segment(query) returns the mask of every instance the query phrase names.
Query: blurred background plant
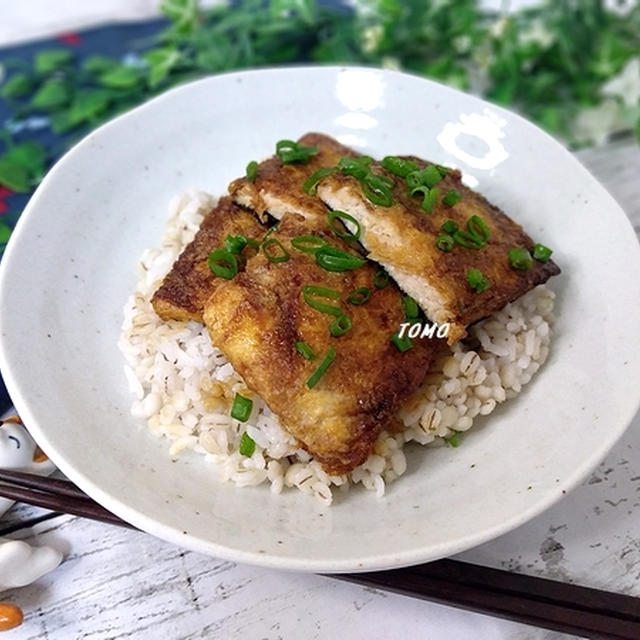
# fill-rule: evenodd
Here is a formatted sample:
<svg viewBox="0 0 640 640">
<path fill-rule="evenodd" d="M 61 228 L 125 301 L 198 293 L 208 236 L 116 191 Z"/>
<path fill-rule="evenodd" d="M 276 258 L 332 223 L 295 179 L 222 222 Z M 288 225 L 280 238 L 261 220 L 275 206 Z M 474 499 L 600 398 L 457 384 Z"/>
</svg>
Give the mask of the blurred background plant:
<svg viewBox="0 0 640 640">
<path fill-rule="evenodd" d="M 0 129 L 0 184 L 14 192 L 29 193 L 41 179 L 52 159 L 42 145 L 28 140 L 13 140 L 24 118 L 43 116 L 54 134 L 63 136 L 64 148 L 98 124 L 172 86 L 201 76 L 230 70 L 297 63 L 352 63 L 404 70 L 482 95 L 494 102 L 515 109 L 573 147 L 604 143 L 613 135 L 634 133 L 640 140 L 640 7 L 635 1 L 606 4 L 601 0 L 550 0 L 512 12 L 485 9 L 476 0 L 356 0 L 352 6 L 327 5 L 311 0 L 243 0 L 203 10 L 196 0 L 163 0 L 160 7 L 168 22 L 153 38 L 130 45 L 139 54 L 121 59 L 95 54 L 79 62 L 70 47 L 39 51 L 31 61 L 9 60 L 3 63 L 7 70 L 0 94 L 10 107 L 11 116 Z"/>
</svg>

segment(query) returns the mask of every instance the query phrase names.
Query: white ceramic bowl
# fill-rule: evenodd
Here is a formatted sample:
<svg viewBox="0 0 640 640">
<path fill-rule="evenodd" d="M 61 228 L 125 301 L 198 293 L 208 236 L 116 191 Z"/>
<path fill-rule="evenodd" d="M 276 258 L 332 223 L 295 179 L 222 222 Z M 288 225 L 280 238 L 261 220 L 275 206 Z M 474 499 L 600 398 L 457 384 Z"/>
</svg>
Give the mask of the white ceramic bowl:
<svg viewBox="0 0 640 640">
<path fill-rule="evenodd" d="M 105 125 L 78 144 L 48 174 L 22 216 L 2 263 L 0 305 L 2 370 L 15 405 L 39 443 L 63 472 L 105 507 L 144 530 L 188 548 L 237 561 L 291 569 L 330 572 L 383 569 L 426 561 L 467 549 L 524 523 L 560 498 L 599 462 L 629 424 L 639 401 L 640 254 L 631 225 L 615 201 L 563 147 L 522 118 L 470 96 L 425 80 L 391 71 L 326 67 L 253 71 L 217 76 L 182 86 Z M 116 347 L 124 302 L 134 286 L 134 265 L 144 249 L 159 243 L 170 197 L 193 186 L 221 195 L 229 181 L 243 173 L 247 160 L 268 156 L 279 138 L 294 138 L 310 130 L 325 132 L 374 156 L 411 153 L 461 168 L 469 182 L 525 226 L 536 239 L 552 247 L 563 274 L 551 283 L 557 294 L 557 323 L 550 359 L 522 394 L 469 433 L 460 448 L 410 449 L 408 472 L 380 499 L 357 488 L 328 509 L 294 490 L 273 496 L 266 486 L 244 489 L 213 481 L 213 468 L 195 453 L 171 460 L 167 444 L 129 416 L 130 396 L 123 373 L 123 358 Z"/>
</svg>

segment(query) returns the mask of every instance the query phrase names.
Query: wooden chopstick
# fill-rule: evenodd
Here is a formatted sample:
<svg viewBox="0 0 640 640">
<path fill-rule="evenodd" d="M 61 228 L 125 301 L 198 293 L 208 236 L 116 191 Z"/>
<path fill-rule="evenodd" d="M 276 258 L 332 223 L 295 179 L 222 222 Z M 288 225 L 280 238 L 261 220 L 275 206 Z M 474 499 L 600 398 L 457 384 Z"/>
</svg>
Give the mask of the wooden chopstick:
<svg viewBox="0 0 640 640">
<path fill-rule="evenodd" d="M 352 574 L 329 574 L 328 577 L 431 601 L 549 629 L 596 639 L 623 640 L 640 640 L 640 599 L 629 596 L 471 564 L 454 560 L 446 559 L 425 564 L 392 570 Z M 102 507 L 69 481 L 4 470 L 0 470 L 0 496 L 54 510 L 129 528 L 135 528 Z"/>
</svg>

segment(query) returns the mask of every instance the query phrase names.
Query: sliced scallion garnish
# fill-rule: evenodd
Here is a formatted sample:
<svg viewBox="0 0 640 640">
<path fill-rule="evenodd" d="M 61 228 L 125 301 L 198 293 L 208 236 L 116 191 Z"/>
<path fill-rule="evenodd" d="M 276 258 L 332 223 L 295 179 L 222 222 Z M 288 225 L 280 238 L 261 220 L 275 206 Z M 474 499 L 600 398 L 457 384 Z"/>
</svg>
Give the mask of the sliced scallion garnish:
<svg viewBox="0 0 640 640">
<path fill-rule="evenodd" d="M 482 244 L 486 243 L 489 238 L 490 234 L 489 229 L 485 222 L 477 215 L 472 215 L 467 222 L 467 228 L 470 233 L 478 237 L 482 242 Z"/>
<path fill-rule="evenodd" d="M 533 264 L 533 260 L 528 250 L 524 248 L 512 248 L 508 252 L 508 260 L 512 268 L 519 270 L 528 270 Z"/>
<path fill-rule="evenodd" d="M 228 235 L 225 239 L 225 249 L 231 253 L 236 254 L 240 254 L 245 247 L 248 243 L 248 239 L 242 234 L 237 234 L 235 235 Z"/>
<path fill-rule="evenodd" d="M 450 235 L 446 233 L 440 233 L 436 238 L 436 247 L 440 250 L 444 252 L 450 252 L 453 248 L 455 243 L 454 238 Z"/>
<path fill-rule="evenodd" d="M 345 175 L 355 177 L 356 179 L 361 180 L 369 173 L 368 165 L 372 162 L 372 158 L 368 156 L 353 157 L 345 156 L 340 158 L 337 164 L 337 168 Z"/>
<path fill-rule="evenodd" d="M 420 170 L 419 169 L 418 165 L 414 162 L 410 160 L 400 158 L 396 156 L 386 156 L 380 163 L 382 167 L 391 173 L 405 179 L 409 173 Z"/>
<path fill-rule="evenodd" d="M 330 334 L 334 337 L 339 337 L 345 334 L 351 329 L 352 325 L 351 319 L 346 314 L 342 314 L 336 317 L 331 323 L 329 329 Z"/>
<path fill-rule="evenodd" d="M 328 224 L 331 231 L 338 237 L 348 241 L 360 239 L 361 230 L 360 223 L 351 215 L 339 210 L 334 210 L 329 212 L 328 217 Z M 334 225 L 336 218 L 339 220 L 346 220 L 355 225 L 356 231 L 352 233 L 348 228 L 346 224 L 344 225 L 347 230 L 345 233 Z"/>
<path fill-rule="evenodd" d="M 375 273 L 373 277 L 373 283 L 376 289 L 382 289 L 386 287 L 389 282 L 389 275 L 387 271 L 380 267 Z"/>
<path fill-rule="evenodd" d="M 427 213 L 430 213 L 434 205 L 437 200 L 439 192 L 437 187 L 428 188 L 427 186 L 423 185 L 418 185 L 411 190 L 411 196 L 418 192 L 423 194 L 423 199 L 420 208 Z"/>
<path fill-rule="evenodd" d="M 303 341 L 297 341 L 295 344 L 296 350 L 306 359 L 310 361 L 315 359 L 317 357 L 309 345 Z"/>
<path fill-rule="evenodd" d="M 462 230 L 458 230 L 452 236 L 455 242 L 461 246 L 467 248 L 476 250 L 481 248 L 485 244 L 480 237 L 468 231 Z"/>
<path fill-rule="evenodd" d="M 308 389 L 312 389 L 324 374 L 335 358 L 335 350 L 333 346 L 330 346 L 323 358 L 321 362 L 316 369 L 306 381 L 306 385 Z"/>
<path fill-rule="evenodd" d="M 255 161 L 250 161 L 246 167 L 246 177 L 249 182 L 254 182 L 257 176 L 258 168 L 258 163 Z"/>
<path fill-rule="evenodd" d="M 311 157 L 318 154 L 318 149 L 316 145 L 306 147 L 294 141 L 285 139 L 277 142 L 276 147 L 276 154 L 283 164 L 298 163 L 307 163 Z"/>
<path fill-rule="evenodd" d="M 341 272 L 356 269 L 364 265 L 366 261 L 360 257 L 328 245 L 318 249 L 315 253 L 316 264 L 326 270 L 333 272 Z"/>
<path fill-rule="evenodd" d="M 443 204 L 449 207 L 453 206 L 460 201 L 461 197 L 460 193 L 454 189 L 450 189 L 445 194 L 442 199 Z"/>
<path fill-rule="evenodd" d="M 210 269 L 213 274 L 224 279 L 231 280 L 238 272 L 238 263 L 235 255 L 226 249 L 218 249 L 209 253 L 207 262 Z"/>
<path fill-rule="evenodd" d="M 295 248 L 306 253 L 314 253 L 322 247 L 327 245 L 326 239 L 317 235 L 300 235 L 291 239 L 291 245 Z"/>
<path fill-rule="evenodd" d="M 420 314 L 418 305 L 416 301 L 411 296 L 405 295 L 402 298 L 402 304 L 405 320 L 414 320 L 418 318 Z"/>
<path fill-rule="evenodd" d="M 262 244 L 262 248 L 268 261 L 274 263 L 280 263 L 288 261 L 290 259 L 290 255 L 286 250 L 280 241 L 276 238 L 266 238 Z M 276 247 L 276 253 L 271 249 L 271 247 Z"/>
<path fill-rule="evenodd" d="M 370 289 L 366 287 L 359 287 L 349 294 L 347 301 L 351 304 L 358 306 L 363 304 L 368 301 L 371 295 Z"/>
<path fill-rule="evenodd" d="M 472 289 L 478 293 L 485 291 L 490 285 L 489 281 L 486 279 L 480 270 L 474 268 L 467 270 L 466 276 L 467 282 L 471 289 Z"/>
<path fill-rule="evenodd" d="M 392 335 L 390 339 L 394 345 L 400 352 L 404 352 L 408 350 L 412 347 L 411 339 L 406 336 L 400 337 L 398 333 Z"/>
<path fill-rule="evenodd" d="M 312 285 L 306 285 L 302 287 L 302 293 L 304 301 L 312 308 L 326 314 L 337 316 L 342 314 L 340 307 L 327 304 L 317 299 L 322 298 L 333 300 L 339 299 L 340 293 L 335 290 L 323 287 Z"/>
<path fill-rule="evenodd" d="M 251 457 L 255 450 L 256 445 L 254 440 L 245 432 L 244 432 L 241 438 L 238 451 L 242 455 L 247 457 Z"/>
<path fill-rule="evenodd" d="M 444 222 L 441 226 L 441 231 L 448 234 L 453 235 L 458 229 L 458 224 L 454 221 L 449 219 Z"/>
<path fill-rule="evenodd" d="M 552 250 L 545 246 L 538 243 L 534 245 L 532 253 L 534 259 L 541 262 L 545 262 L 548 261 L 553 252 Z"/>
<path fill-rule="evenodd" d="M 245 397 L 238 393 L 235 394 L 231 410 L 231 417 L 241 422 L 245 422 L 249 419 L 253 406 L 253 401 L 250 399 Z"/>
<path fill-rule="evenodd" d="M 391 189 L 393 185 L 387 178 L 369 172 L 361 181 L 361 187 L 365 196 L 376 205 L 388 207 L 393 203 L 393 199 Z"/>
<path fill-rule="evenodd" d="M 302 185 L 302 189 L 306 194 L 311 195 L 315 195 L 317 190 L 318 183 L 324 178 L 330 175 L 336 171 L 335 166 L 330 168 L 321 168 L 315 171 L 304 181 Z"/>
</svg>

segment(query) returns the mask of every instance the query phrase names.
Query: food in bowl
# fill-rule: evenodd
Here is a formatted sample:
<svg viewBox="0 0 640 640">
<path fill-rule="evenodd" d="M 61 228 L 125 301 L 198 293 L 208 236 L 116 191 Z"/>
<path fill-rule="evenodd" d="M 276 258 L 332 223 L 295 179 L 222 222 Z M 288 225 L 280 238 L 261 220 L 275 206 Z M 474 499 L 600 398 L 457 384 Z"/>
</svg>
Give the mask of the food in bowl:
<svg viewBox="0 0 640 640">
<path fill-rule="evenodd" d="M 405 442 L 458 445 L 459 434 L 522 388 L 548 356 L 554 294 L 542 283 L 559 272 L 547 248 L 534 242 L 501 211 L 464 186 L 457 171 L 411 157 L 388 156 L 378 163 L 320 134 L 308 134 L 297 141 L 281 141 L 274 156 L 259 164 L 249 163 L 246 176 L 233 182 L 219 202 L 205 194 L 183 195 L 174 202 L 163 248 L 144 252 L 139 288 L 126 305 L 121 347 L 128 359 L 127 375 L 137 397 L 132 413 L 147 420 L 152 431 L 172 438 L 171 455 L 189 447 L 205 453 L 222 477 L 242 486 L 270 481 L 273 492 L 292 485 L 329 503 L 337 486 L 341 491 L 358 482 L 382 495 L 386 484 L 406 471 Z"/>
</svg>

